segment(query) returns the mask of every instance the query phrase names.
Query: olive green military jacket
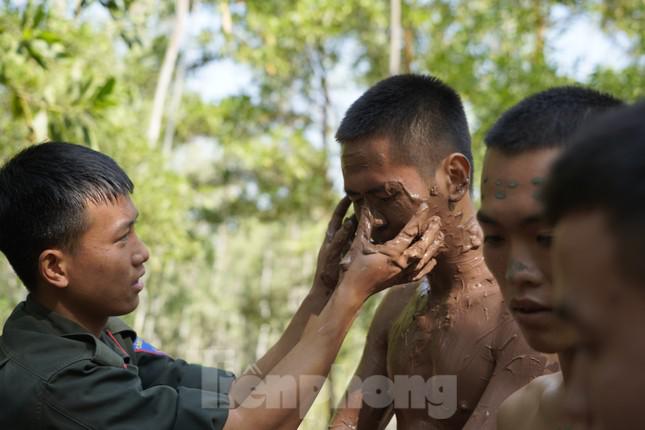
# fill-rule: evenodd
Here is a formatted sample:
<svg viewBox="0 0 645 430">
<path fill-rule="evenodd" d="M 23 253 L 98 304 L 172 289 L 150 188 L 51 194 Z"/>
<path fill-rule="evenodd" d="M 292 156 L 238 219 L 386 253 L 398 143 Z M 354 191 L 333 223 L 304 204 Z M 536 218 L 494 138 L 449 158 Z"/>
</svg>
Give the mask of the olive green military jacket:
<svg viewBox="0 0 645 430">
<path fill-rule="evenodd" d="M 118 319 L 112 317 L 99 339 L 75 323 L 43 307 L 28 297 L 25 302 L 20 303 L 6 322 L 0 341 L 0 429 L 8 430 L 29 429 L 105 429 L 116 430 L 135 429 L 176 430 L 221 429 L 228 416 L 228 392 L 234 377 L 229 373 L 218 369 L 192 365 L 158 352 L 146 352 L 135 348 L 136 333 Z"/>
</svg>

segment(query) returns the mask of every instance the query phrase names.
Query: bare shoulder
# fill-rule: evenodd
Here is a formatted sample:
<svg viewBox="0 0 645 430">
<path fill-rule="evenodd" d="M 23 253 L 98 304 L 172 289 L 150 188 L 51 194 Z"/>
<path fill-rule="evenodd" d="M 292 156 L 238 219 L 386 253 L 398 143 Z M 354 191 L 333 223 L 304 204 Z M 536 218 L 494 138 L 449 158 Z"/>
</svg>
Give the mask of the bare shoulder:
<svg viewBox="0 0 645 430">
<path fill-rule="evenodd" d="M 372 324 L 372 329 L 382 329 L 387 330 L 393 321 L 403 310 L 410 301 L 415 295 L 418 287 L 418 283 L 412 283 L 410 284 L 404 284 L 395 286 L 389 289 L 376 311 Z"/>
<path fill-rule="evenodd" d="M 500 406 L 497 417 L 497 430 L 518 429 L 528 429 L 533 428 L 533 424 L 540 409 L 540 404 L 547 393 L 558 390 L 562 382 L 562 377 L 560 372 L 556 372 L 538 377 L 508 397 Z"/>
<path fill-rule="evenodd" d="M 510 396 L 503 404 L 504 405 L 509 401 L 515 401 L 520 405 L 524 405 L 528 403 L 533 404 L 541 398 L 545 391 L 549 390 L 558 385 L 562 379 L 560 372 L 556 373 L 539 376 Z"/>
<path fill-rule="evenodd" d="M 379 305 L 372 319 L 367 335 L 363 359 L 366 359 L 366 355 L 383 354 L 384 359 L 390 330 L 393 323 L 414 295 L 416 290 L 416 284 L 402 284 L 390 288 Z"/>
<path fill-rule="evenodd" d="M 563 387 L 563 382 L 562 371 L 552 373 L 543 375 L 535 379 L 534 382 L 538 382 L 540 384 L 541 392 L 540 391 L 541 398 L 541 402 L 550 402 L 555 399 L 557 400 L 562 393 Z"/>
<path fill-rule="evenodd" d="M 542 395 L 543 389 L 538 377 L 523 387 L 512 394 L 501 404 L 497 414 L 497 430 L 512 430 L 524 428 L 530 428 L 530 423 L 537 412 L 539 408 L 538 402 Z"/>
</svg>

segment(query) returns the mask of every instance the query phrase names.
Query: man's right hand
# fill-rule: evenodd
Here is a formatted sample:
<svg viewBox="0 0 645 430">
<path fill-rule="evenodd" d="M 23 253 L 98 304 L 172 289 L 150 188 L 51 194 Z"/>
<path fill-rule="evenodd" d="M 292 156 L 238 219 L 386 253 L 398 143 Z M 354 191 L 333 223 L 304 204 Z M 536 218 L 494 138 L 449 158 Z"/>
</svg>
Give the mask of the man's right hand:
<svg viewBox="0 0 645 430">
<path fill-rule="evenodd" d="M 360 299 L 365 300 L 370 296 L 388 287 L 421 279 L 431 271 L 436 264 L 435 258 L 439 250 L 443 245 L 443 234 L 440 230 L 440 218 L 431 214 L 427 204 L 422 203 L 418 210 L 398 235 L 393 239 L 381 245 L 374 244 L 370 242 L 373 221 L 371 213 L 365 205 L 362 209 L 356 234 L 350 249 L 341 262 L 341 286 L 352 289 Z"/>
</svg>

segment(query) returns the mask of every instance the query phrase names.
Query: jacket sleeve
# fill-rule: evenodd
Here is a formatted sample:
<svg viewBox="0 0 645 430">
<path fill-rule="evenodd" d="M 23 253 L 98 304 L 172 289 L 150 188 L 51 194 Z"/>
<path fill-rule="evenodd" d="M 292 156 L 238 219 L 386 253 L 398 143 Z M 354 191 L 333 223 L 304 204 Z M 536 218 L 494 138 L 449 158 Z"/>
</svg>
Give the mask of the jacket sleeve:
<svg viewBox="0 0 645 430">
<path fill-rule="evenodd" d="M 142 385 L 136 367 L 120 368 L 109 366 L 102 366 L 90 361 L 83 361 L 64 370 L 48 381 L 42 394 L 42 423 L 48 423 L 52 428 L 107 429 L 114 430 L 137 429 L 181 430 L 186 429 L 222 429 L 228 416 L 229 399 L 227 391 L 206 390 L 193 387 L 157 385 L 145 389 Z"/>
<path fill-rule="evenodd" d="M 189 388 L 194 388 L 212 391 L 228 393 L 231 384 L 235 378 L 234 374 L 220 369 L 191 364 L 181 359 L 174 359 L 166 355 L 142 352 L 136 352 L 136 362 L 139 367 L 139 374 L 144 388 L 160 385 L 167 385 L 176 388 L 182 387 Z"/>
</svg>

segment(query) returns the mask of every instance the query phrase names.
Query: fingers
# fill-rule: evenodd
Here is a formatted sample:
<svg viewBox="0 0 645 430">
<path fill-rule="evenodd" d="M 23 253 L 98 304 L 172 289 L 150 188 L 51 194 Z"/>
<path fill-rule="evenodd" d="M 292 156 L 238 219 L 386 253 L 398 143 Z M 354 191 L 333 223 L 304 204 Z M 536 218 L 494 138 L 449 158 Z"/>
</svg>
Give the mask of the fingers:
<svg viewBox="0 0 645 430">
<path fill-rule="evenodd" d="M 440 230 L 440 219 L 435 216 L 431 218 L 428 228 L 421 239 L 405 252 L 409 254 L 411 258 L 420 258 L 414 269 L 417 274 L 412 280 L 417 281 L 423 278 L 433 270 L 437 263 L 435 258 L 439 250 L 444 244 L 444 238 L 443 234 Z"/>
<path fill-rule="evenodd" d="M 362 206 L 360 215 L 354 239 L 352 243 L 349 251 L 345 254 L 340 262 L 340 266 L 343 271 L 347 270 L 351 264 L 355 255 L 366 254 L 371 254 L 375 252 L 370 244 L 370 240 L 372 232 L 373 217 L 370 210 L 366 206 Z"/>
<path fill-rule="evenodd" d="M 357 227 L 357 223 L 355 217 L 352 217 L 347 219 L 333 237 L 331 241 L 329 246 L 331 251 L 333 261 L 337 261 L 338 257 L 341 253 L 346 247 L 346 245 L 351 239 L 356 231 Z"/>
<path fill-rule="evenodd" d="M 436 259 L 432 258 L 429 262 L 428 261 L 425 267 L 413 278 L 413 281 L 417 281 L 423 278 L 431 272 L 437 264 Z"/>
<path fill-rule="evenodd" d="M 427 228 L 427 218 L 429 214 L 429 208 L 427 204 L 422 203 L 416 213 L 408 222 L 399 234 L 393 239 L 380 246 L 379 251 L 387 255 L 399 257 L 419 235 L 423 231 Z"/>
<path fill-rule="evenodd" d="M 431 218 L 430 223 L 420 239 L 403 252 L 402 257 L 402 263 L 407 265 L 409 261 L 417 260 L 418 262 L 415 268 L 415 271 L 419 270 L 431 259 L 435 257 L 439 249 L 443 244 L 443 234 L 440 230 L 440 218 L 435 216 Z"/>
<path fill-rule="evenodd" d="M 365 244 L 369 243 L 371 236 L 372 232 L 373 220 L 373 216 L 369 208 L 365 204 L 361 209 L 358 226 L 356 232 L 356 238 Z"/>
<path fill-rule="evenodd" d="M 343 219 L 348 209 L 351 204 L 351 201 L 348 196 L 344 196 L 339 202 L 336 207 L 328 225 L 326 235 L 326 241 L 331 241 L 334 237 L 336 233 L 341 227 L 343 223 Z"/>
</svg>

